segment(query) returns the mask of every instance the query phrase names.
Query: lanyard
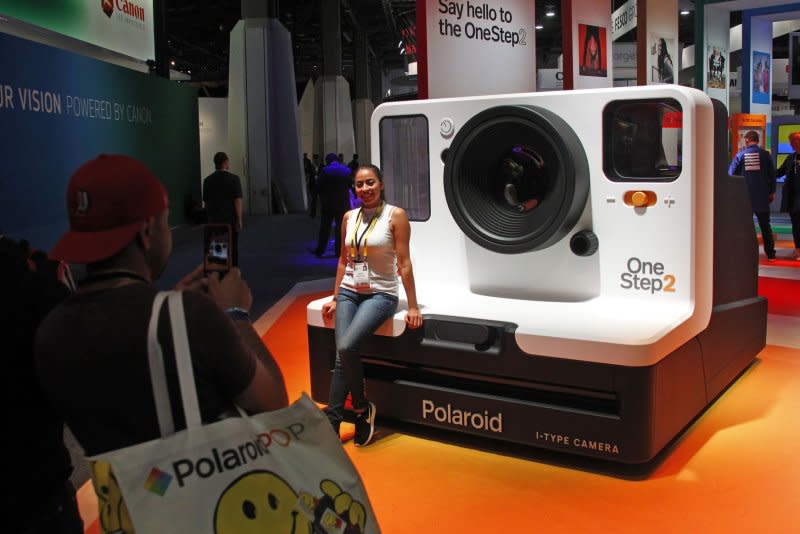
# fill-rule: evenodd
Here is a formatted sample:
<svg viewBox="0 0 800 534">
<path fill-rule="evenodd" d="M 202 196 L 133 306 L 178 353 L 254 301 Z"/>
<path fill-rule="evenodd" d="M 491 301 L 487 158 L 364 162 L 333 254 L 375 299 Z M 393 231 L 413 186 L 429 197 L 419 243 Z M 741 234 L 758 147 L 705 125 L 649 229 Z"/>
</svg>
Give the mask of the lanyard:
<svg viewBox="0 0 800 534">
<path fill-rule="evenodd" d="M 358 237 L 358 231 L 362 221 L 363 221 L 363 205 L 360 209 L 357 218 L 350 250 L 351 257 L 355 259 L 357 252 L 361 246 L 361 242 L 363 239 L 363 257 L 359 254 L 365 261 L 367 257 L 367 242 L 368 238 L 375 226 L 382 212 L 385 203 L 381 203 L 380 207 L 377 210 L 364 230 L 360 237 Z"/>
</svg>

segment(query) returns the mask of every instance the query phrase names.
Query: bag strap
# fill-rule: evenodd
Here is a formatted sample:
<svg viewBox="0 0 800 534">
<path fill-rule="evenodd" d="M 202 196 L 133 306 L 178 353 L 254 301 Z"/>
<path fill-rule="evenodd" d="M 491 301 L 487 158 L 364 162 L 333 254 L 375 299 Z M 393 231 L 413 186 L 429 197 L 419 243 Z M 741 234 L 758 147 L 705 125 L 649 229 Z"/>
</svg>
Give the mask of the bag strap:
<svg viewBox="0 0 800 534">
<path fill-rule="evenodd" d="M 158 321 L 162 305 L 169 292 L 158 292 L 154 299 L 148 330 L 148 339 L 147 343 L 148 353 L 148 360 L 155 407 L 161 436 L 165 437 L 174 433 L 174 421 L 172 415 L 164 367 L 163 354 L 157 335 Z"/>
<path fill-rule="evenodd" d="M 169 292 L 159 292 L 154 299 L 148 330 L 148 357 L 155 407 L 161 436 L 165 437 L 175 433 L 175 427 L 168 390 L 162 347 L 159 342 L 157 333 L 159 316 L 163 304 L 166 298 L 171 327 L 174 352 L 183 408 L 187 429 L 202 426 L 202 422 L 193 371 L 190 348 L 186 326 L 182 292 L 173 291 Z"/>
<path fill-rule="evenodd" d="M 168 306 L 172 329 L 172 334 L 174 350 L 184 412 L 187 428 L 194 428 L 202 426 L 199 404 L 186 325 L 182 292 L 170 292 L 168 299 Z"/>
</svg>

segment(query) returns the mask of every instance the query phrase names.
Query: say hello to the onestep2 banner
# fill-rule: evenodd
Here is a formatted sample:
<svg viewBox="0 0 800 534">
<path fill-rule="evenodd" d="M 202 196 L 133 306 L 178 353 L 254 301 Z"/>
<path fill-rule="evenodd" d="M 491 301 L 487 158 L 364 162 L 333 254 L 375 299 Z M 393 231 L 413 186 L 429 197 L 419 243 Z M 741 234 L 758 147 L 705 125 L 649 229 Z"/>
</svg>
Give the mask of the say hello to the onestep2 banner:
<svg viewBox="0 0 800 534">
<path fill-rule="evenodd" d="M 428 98 L 471 96 L 517 92 L 530 92 L 535 90 L 535 3 L 525 0 L 480 1 L 476 0 L 426 0 L 425 22 Z"/>
<path fill-rule="evenodd" d="M 443 36 L 461 37 L 504 44 L 514 47 L 519 46 L 527 46 L 527 42 L 530 37 L 526 29 L 522 27 L 511 29 L 514 18 L 512 11 L 501 7 L 491 7 L 487 2 L 465 2 L 438 0 L 440 17 L 438 21 L 439 34 Z"/>
</svg>

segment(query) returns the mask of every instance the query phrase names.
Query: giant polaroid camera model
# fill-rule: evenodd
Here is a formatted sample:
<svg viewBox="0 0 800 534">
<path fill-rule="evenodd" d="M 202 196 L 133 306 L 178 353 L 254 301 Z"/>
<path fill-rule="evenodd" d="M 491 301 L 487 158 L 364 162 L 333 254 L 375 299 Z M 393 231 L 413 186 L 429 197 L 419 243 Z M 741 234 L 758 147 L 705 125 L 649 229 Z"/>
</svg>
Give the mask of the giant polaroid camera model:
<svg viewBox="0 0 800 534">
<path fill-rule="evenodd" d="M 377 107 L 372 118 L 372 154 L 384 170 L 388 199 L 407 209 L 412 221 L 411 255 L 425 327 L 416 331 L 404 329 L 404 307 L 363 346 L 368 395 L 377 402 L 383 422 L 396 420 L 627 463 L 648 462 L 701 413 L 746 368 L 766 343 L 766 301 L 757 295 L 757 248 L 744 181 L 726 174 L 726 111 L 700 91 L 669 85 L 645 87 L 494 96 L 393 103 Z M 335 352 L 333 325 L 319 313 L 326 297 L 307 306 L 313 397 L 326 402 Z"/>
</svg>

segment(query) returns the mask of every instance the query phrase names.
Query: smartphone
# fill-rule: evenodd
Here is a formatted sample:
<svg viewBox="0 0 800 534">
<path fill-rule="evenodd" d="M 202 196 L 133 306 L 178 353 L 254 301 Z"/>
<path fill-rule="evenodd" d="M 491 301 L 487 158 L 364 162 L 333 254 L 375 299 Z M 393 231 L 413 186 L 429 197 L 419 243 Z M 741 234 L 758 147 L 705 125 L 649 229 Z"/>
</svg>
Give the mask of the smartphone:
<svg viewBox="0 0 800 534">
<path fill-rule="evenodd" d="M 204 227 L 204 239 L 203 258 L 204 270 L 206 274 L 217 272 L 223 275 L 229 271 L 232 265 L 231 249 L 232 241 L 231 226 L 228 224 L 206 224 Z"/>
</svg>

